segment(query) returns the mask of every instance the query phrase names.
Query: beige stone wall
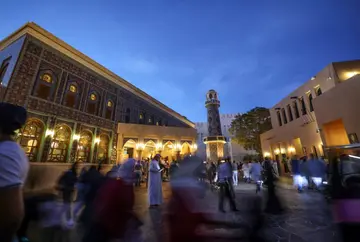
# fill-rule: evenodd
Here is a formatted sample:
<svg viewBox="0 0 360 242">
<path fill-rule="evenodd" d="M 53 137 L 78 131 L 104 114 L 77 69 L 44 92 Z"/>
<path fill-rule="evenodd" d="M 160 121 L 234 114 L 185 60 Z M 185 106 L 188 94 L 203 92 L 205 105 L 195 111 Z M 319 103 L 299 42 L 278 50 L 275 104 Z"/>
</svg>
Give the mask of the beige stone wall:
<svg viewBox="0 0 360 242">
<path fill-rule="evenodd" d="M 71 167 L 71 164 L 65 163 L 31 163 L 29 172 L 27 180 L 24 187 L 25 192 L 49 191 L 55 192 L 55 187 L 60 176 L 63 172 Z M 104 174 L 111 169 L 112 165 L 103 165 L 103 169 L 102 171 Z M 80 165 L 79 170 L 84 166 Z M 88 165 L 90 164 L 85 164 Z"/>
<path fill-rule="evenodd" d="M 344 126 L 345 130 L 347 134 L 356 133 L 360 139 L 360 111 L 359 107 L 360 101 L 360 75 L 358 75 L 340 84 L 335 88 L 328 92 L 322 95 L 314 101 L 314 108 L 316 112 L 317 121 L 320 129 L 323 135 L 324 127 L 326 125 L 337 120 L 341 120 Z M 324 136 L 324 144 L 328 143 Z M 344 141 L 346 145 L 346 141 Z"/>
<path fill-rule="evenodd" d="M 360 61 L 350 61 L 330 64 L 311 79 L 295 90 L 270 109 L 272 123 L 273 129 L 261 135 L 261 143 L 263 153 L 274 158 L 277 153 L 289 156 L 296 154 L 300 156 L 304 155 L 304 146 L 306 149 L 306 154 L 313 153 L 315 148 L 319 156 L 323 154 L 322 145 L 326 146 L 326 136 L 331 138 L 331 144 L 336 139 L 339 141 L 336 145 L 348 143 L 346 138 L 347 134 L 354 133 L 360 136 L 360 113 L 358 107 L 360 100 L 360 75 L 349 78 L 356 73 L 360 74 Z M 290 97 L 304 97 L 307 109 L 307 115 L 302 115 L 300 101 L 298 104 L 300 118 L 296 119 L 293 107 L 292 112 L 294 120 L 290 122 L 287 106 L 295 100 Z M 285 107 L 288 123 L 279 126 L 277 111 Z M 340 124 L 336 125 L 332 125 L 333 129 L 332 131 L 327 128 L 327 136 L 324 132 L 325 125 L 330 126 L 330 124 L 340 120 L 344 127 L 344 132 L 339 131 Z M 308 94 L 312 93 L 314 111 L 310 113 L 310 108 Z M 320 86 L 322 93 L 320 96 L 316 96 L 316 89 Z M 334 138 L 334 132 L 342 135 Z M 328 132 L 332 132 L 330 136 Z"/>
</svg>

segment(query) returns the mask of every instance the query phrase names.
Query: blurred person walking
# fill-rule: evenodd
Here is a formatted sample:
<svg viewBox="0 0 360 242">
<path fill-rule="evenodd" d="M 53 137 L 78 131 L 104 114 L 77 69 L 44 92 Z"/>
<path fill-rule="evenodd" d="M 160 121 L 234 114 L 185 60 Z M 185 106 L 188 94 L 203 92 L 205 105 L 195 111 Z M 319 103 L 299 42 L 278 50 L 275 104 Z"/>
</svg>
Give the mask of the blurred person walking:
<svg viewBox="0 0 360 242">
<path fill-rule="evenodd" d="M 238 211 L 236 207 L 235 200 L 234 201 L 235 196 L 234 192 L 232 189 L 231 185 L 230 180 L 232 177 L 232 173 L 231 168 L 225 160 L 222 160 L 218 168 L 218 183 L 220 188 L 219 195 L 219 202 L 218 207 L 219 211 L 224 213 L 225 212 L 224 207 L 224 200 L 226 199 L 229 201 L 231 210 L 234 211 Z"/>
<path fill-rule="evenodd" d="M 233 183 L 236 187 L 238 184 L 238 164 L 234 161 L 233 160 L 232 166 L 232 170 L 233 174 L 232 179 L 233 179 Z"/>
<path fill-rule="evenodd" d="M 78 180 L 76 184 L 77 196 L 75 203 L 75 206 L 73 212 L 74 219 L 77 217 L 80 211 L 83 207 L 85 202 L 85 196 L 87 191 L 87 187 L 85 183 L 84 182 L 84 177 L 87 171 L 87 168 L 84 166 L 81 170 Z"/>
<path fill-rule="evenodd" d="M 306 185 L 306 178 L 302 176 L 301 171 L 301 160 L 298 159 L 296 155 L 292 157 L 291 162 L 291 169 L 293 177 L 293 183 L 294 185 L 297 189 L 299 193 L 303 191 L 303 186 Z"/>
<path fill-rule="evenodd" d="M 0 242 L 12 242 L 15 238 L 16 232 L 20 226 L 25 213 L 24 210 L 23 187 L 29 170 L 29 164 L 27 156 L 22 148 L 14 139 L 15 131 L 20 129 L 25 124 L 27 117 L 27 111 L 22 107 L 7 103 L 0 103 L 0 184 Z"/>
<path fill-rule="evenodd" d="M 65 213 L 65 218 L 67 222 L 68 226 L 72 227 L 74 224 L 73 216 L 71 207 L 72 205 L 74 192 L 75 190 L 75 185 L 77 182 L 77 162 L 75 162 L 71 167 L 71 168 L 63 173 L 59 179 L 58 183 L 57 188 L 60 192 L 63 200 L 63 213 Z"/>
<path fill-rule="evenodd" d="M 83 242 L 106 242 L 114 240 L 121 239 L 124 241 L 133 241 L 141 235 L 140 231 L 138 230 L 142 223 L 134 213 L 133 208 L 135 201 L 134 186 L 133 188 L 134 178 L 133 168 L 135 164 L 135 160 L 130 158 L 122 165 L 117 173 L 115 172 L 109 173 L 103 185 L 99 190 L 94 203 L 93 216 L 91 220 L 91 225 L 84 235 Z"/>
<path fill-rule="evenodd" d="M 247 161 L 245 161 L 245 162 L 242 166 L 242 170 L 244 175 L 244 179 L 246 183 L 249 183 L 250 181 L 250 174 L 251 162 Z"/>
<path fill-rule="evenodd" d="M 143 168 L 140 162 L 141 161 L 137 161 L 135 164 L 134 168 L 135 180 L 135 186 L 139 186 L 141 185 L 142 173 Z"/>
<path fill-rule="evenodd" d="M 252 165 L 250 169 L 250 175 L 252 180 L 255 181 L 256 185 L 256 193 L 260 192 L 262 179 L 261 176 L 262 172 L 262 168 L 261 164 L 257 161 L 255 161 Z"/>
</svg>

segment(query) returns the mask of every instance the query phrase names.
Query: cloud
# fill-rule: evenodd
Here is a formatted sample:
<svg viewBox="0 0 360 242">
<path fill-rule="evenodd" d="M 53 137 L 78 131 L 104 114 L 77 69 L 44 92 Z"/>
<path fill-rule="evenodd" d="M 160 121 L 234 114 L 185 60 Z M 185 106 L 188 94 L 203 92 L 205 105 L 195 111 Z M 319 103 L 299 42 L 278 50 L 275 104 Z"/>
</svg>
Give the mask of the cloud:
<svg viewBox="0 0 360 242">
<path fill-rule="evenodd" d="M 248 82 L 243 77 L 248 75 L 252 73 L 257 70 L 258 66 L 258 59 L 251 56 L 245 56 L 238 60 L 229 60 L 218 63 L 206 70 L 204 70 L 208 72 L 203 74 L 205 75 L 199 85 L 201 90 L 205 90 L 214 89 L 220 93 L 220 95 L 226 95 L 236 84 L 240 84 L 242 82 Z"/>
<path fill-rule="evenodd" d="M 120 62 L 121 69 L 122 68 L 132 73 L 149 74 L 154 74 L 158 73 L 159 69 L 159 67 L 156 63 L 155 61 L 151 61 L 143 58 L 125 58 L 124 60 Z"/>
</svg>

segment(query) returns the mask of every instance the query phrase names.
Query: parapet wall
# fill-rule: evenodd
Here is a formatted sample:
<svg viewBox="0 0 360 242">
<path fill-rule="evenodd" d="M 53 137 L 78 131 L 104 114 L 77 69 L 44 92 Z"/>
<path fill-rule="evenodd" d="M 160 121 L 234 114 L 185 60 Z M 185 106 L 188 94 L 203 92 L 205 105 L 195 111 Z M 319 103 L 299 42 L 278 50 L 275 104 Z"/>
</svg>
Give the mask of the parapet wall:
<svg viewBox="0 0 360 242">
<path fill-rule="evenodd" d="M 44 191 L 49 192 L 56 192 L 55 187 L 58 180 L 61 174 L 65 171 L 70 168 L 71 164 L 67 163 L 31 163 L 30 169 L 28 175 L 27 180 L 24 187 L 24 191 L 27 193 L 40 192 Z M 102 165 L 102 172 L 105 173 L 111 169 L 112 165 Z M 81 170 L 84 165 L 79 165 L 78 169 Z M 95 165 L 97 164 L 85 164 L 86 166 Z"/>
</svg>

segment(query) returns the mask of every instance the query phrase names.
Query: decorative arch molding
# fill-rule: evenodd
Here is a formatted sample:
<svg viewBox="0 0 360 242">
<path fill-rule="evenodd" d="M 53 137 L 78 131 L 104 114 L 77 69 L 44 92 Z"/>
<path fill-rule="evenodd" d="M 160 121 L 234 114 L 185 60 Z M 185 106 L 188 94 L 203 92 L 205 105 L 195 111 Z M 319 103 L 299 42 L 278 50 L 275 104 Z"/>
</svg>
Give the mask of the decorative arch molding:
<svg viewBox="0 0 360 242">
<path fill-rule="evenodd" d="M 138 142 L 138 138 L 126 137 L 128 138 L 123 138 L 123 142 L 124 146 L 129 140 L 133 140 L 136 144 Z"/>
<path fill-rule="evenodd" d="M 158 140 L 156 139 L 155 139 L 148 138 L 144 139 L 144 144 L 145 144 L 151 141 L 152 142 L 156 144 L 157 144 Z"/>
<path fill-rule="evenodd" d="M 94 136 L 95 133 L 95 128 L 94 127 L 84 126 L 86 125 L 81 125 L 80 132 L 86 131 L 90 131 Z"/>
<path fill-rule="evenodd" d="M 168 143 L 172 143 L 174 146 L 176 143 L 176 141 L 174 140 L 163 140 L 163 145 L 164 145 Z"/>
<path fill-rule="evenodd" d="M 155 140 L 150 139 L 145 142 L 144 140 L 144 145 L 145 147 L 151 144 L 154 146 L 156 146 L 156 144 L 157 144 Z"/>
<path fill-rule="evenodd" d="M 187 143 L 191 146 L 193 142 L 189 140 L 181 140 L 180 143 L 182 145 L 185 143 Z"/>
<path fill-rule="evenodd" d="M 75 123 L 62 120 L 59 120 L 59 118 L 56 122 L 55 127 L 60 125 L 64 125 L 68 126 L 71 130 L 72 131 L 74 127 L 74 125 Z"/>
</svg>

